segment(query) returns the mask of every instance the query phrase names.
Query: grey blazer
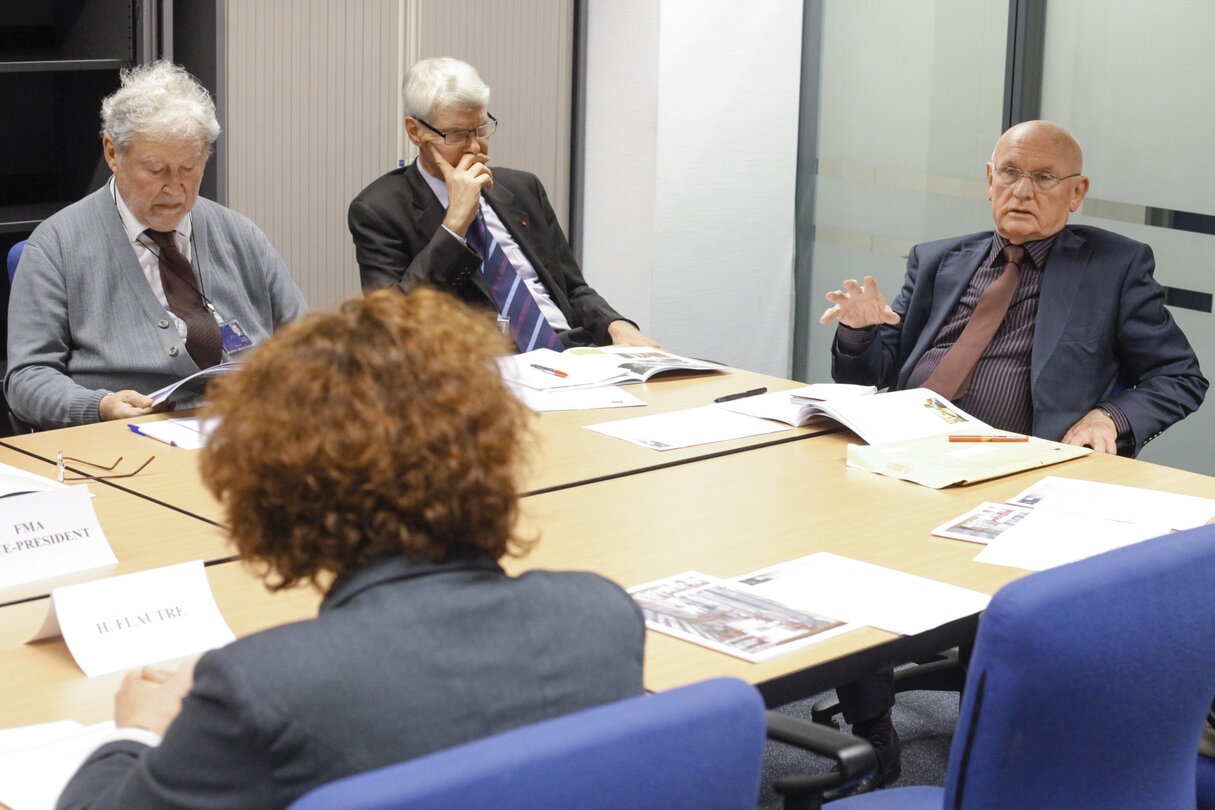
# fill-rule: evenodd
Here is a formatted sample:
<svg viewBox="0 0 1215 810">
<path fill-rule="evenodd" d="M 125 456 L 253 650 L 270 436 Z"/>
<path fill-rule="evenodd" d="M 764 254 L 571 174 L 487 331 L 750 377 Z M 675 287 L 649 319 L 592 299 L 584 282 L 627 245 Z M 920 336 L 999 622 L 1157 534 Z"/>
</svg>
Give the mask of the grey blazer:
<svg viewBox="0 0 1215 810">
<path fill-rule="evenodd" d="M 37 427 L 52 428 L 99 421 L 98 404 L 105 394 L 126 388 L 148 393 L 198 371 L 170 319 L 146 280 L 124 230 L 108 185 L 41 222 L 27 241 L 14 281 L 9 306 L 8 369 L 4 384 L 9 406 L 19 418 Z M 193 262 L 201 289 L 224 320 L 236 319 L 256 344 L 270 335 L 274 328 L 303 314 L 307 305 L 282 260 L 262 231 L 243 215 L 199 197 L 192 212 Z"/>
<path fill-rule="evenodd" d="M 59 808 L 130 808 L 179 807 L 225 809 L 282 807 L 317 785 L 547 718 L 641 693 L 644 626 L 639 608 L 621 588 L 592 573 L 535 571 L 511 578 L 490 560 L 422 563 L 395 557 L 381 560 L 331 587 L 316 618 L 263 631 L 205 655 L 196 666 L 194 686 L 160 746 L 152 748 L 128 740 L 106 744 L 88 758 L 60 796 Z"/>
</svg>

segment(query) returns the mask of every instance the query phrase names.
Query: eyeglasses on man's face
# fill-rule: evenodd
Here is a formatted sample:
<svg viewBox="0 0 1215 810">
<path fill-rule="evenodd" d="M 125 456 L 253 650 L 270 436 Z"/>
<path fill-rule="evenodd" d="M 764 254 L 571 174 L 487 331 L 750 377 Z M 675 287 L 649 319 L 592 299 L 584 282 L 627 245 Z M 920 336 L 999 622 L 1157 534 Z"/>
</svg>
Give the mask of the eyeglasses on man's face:
<svg viewBox="0 0 1215 810">
<path fill-rule="evenodd" d="M 1051 191 L 1064 180 L 1080 176 L 1079 172 L 1063 177 L 1057 177 L 1051 173 L 1042 171 L 1034 172 L 1025 172 L 1017 168 L 1008 166 L 1002 166 L 994 170 L 995 177 L 1005 186 L 1014 186 L 1023 178 L 1028 178 L 1039 191 Z"/>
<path fill-rule="evenodd" d="M 486 140 L 495 132 L 498 122 L 491 114 L 487 114 L 489 121 L 471 130 L 453 130 L 445 132 L 440 130 L 421 118 L 414 118 L 422 125 L 443 138 L 444 143 L 449 146 L 460 146 L 464 144 L 471 138 L 475 138 L 479 140 Z"/>
</svg>

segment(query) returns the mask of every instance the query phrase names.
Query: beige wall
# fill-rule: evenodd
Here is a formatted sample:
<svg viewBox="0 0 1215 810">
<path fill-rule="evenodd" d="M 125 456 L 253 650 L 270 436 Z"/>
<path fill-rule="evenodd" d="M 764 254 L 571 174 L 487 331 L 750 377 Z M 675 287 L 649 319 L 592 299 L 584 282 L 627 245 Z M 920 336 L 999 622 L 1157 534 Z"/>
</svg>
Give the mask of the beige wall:
<svg viewBox="0 0 1215 810">
<path fill-rule="evenodd" d="M 503 122 L 490 147 L 495 162 L 539 174 L 563 223 L 568 211 L 573 0 L 290 0 L 229 0 L 226 5 L 227 66 L 225 138 L 228 157 L 228 205 L 257 221 L 283 256 L 313 309 L 329 309 L 359 291 L 357 268 L 346 222 L 347 203 L 371 180 L 396 166 L 400 157 L 399 85 L 401 70 L 419 56 L 453 55 L 475 64 L 493 90 L 491 110 Z"/>
</svg>

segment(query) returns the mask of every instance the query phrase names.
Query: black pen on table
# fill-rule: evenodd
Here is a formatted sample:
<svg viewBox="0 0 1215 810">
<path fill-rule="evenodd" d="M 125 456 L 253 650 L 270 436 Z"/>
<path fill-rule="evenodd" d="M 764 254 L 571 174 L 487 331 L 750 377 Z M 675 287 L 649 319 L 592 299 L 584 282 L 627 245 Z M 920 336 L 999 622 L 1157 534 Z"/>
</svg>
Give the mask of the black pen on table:
<svg viewBox="0 0 1215 810">
<path fill-rule="evenodd" d="M 714 399 L 714 403 L 720 403 L 758 395 L 766 393 L 767 387 L 762 387 L 738 393 L 726 395 Z"/>
</svg>

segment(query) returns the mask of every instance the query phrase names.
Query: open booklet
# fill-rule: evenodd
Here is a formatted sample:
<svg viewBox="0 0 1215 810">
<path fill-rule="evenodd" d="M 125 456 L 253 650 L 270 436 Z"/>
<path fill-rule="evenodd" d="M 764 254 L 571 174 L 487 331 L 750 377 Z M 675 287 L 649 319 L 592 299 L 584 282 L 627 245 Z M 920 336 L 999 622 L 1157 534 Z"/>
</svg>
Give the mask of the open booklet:
<svg viewBox="0 0 1215 810">
<path fill-rule="evenodd" d="M 1215 500 L 1154 490 L 1075 479 L 1048 476 L 1002 504 L 987 502 L 931 530 L 933 535 L 987 545 L 975 558 L 975 561 L 1039 571 L 1178 530 L 1200 526 L 1215 518 Z"/>
<path fill-rule="evenodd" d="M 724 372 L 724 368 L 716 364 L 691 359 L 658 349 L 617 346 L 576 348 L 560 352 L 544 349 L 497 358 L 503 378 L 510 383 L 538 390 L 570 389 L 644 382 L 658 374 L 668 372 Z"/>
<path fill-rule="evenodd" d="M 832 418 L 826 410 L 832 402 L 875 394 L 878 390 L 874 386 L 828 383 L 818 383 L 795 389 L 749 396 L 718 403 L 718 407 L 746 415 L 783 422 L 795 427 L 803 426 L 816 417 Z"/>
<path fill-rule="evenodd" d="M 826 417 L 842 424 L 870 444 L 876 444 L 950 432 L 967 433 L 989 428 L 984 424 L 933 391 L 921 388 L 879 393 L 871 386 L 817 384 L 776 394 L 768 394 L 721 403 L 719 407 L 754 416 L 781 421 L 800 427 L 815 417 Z"/>
</svg>

